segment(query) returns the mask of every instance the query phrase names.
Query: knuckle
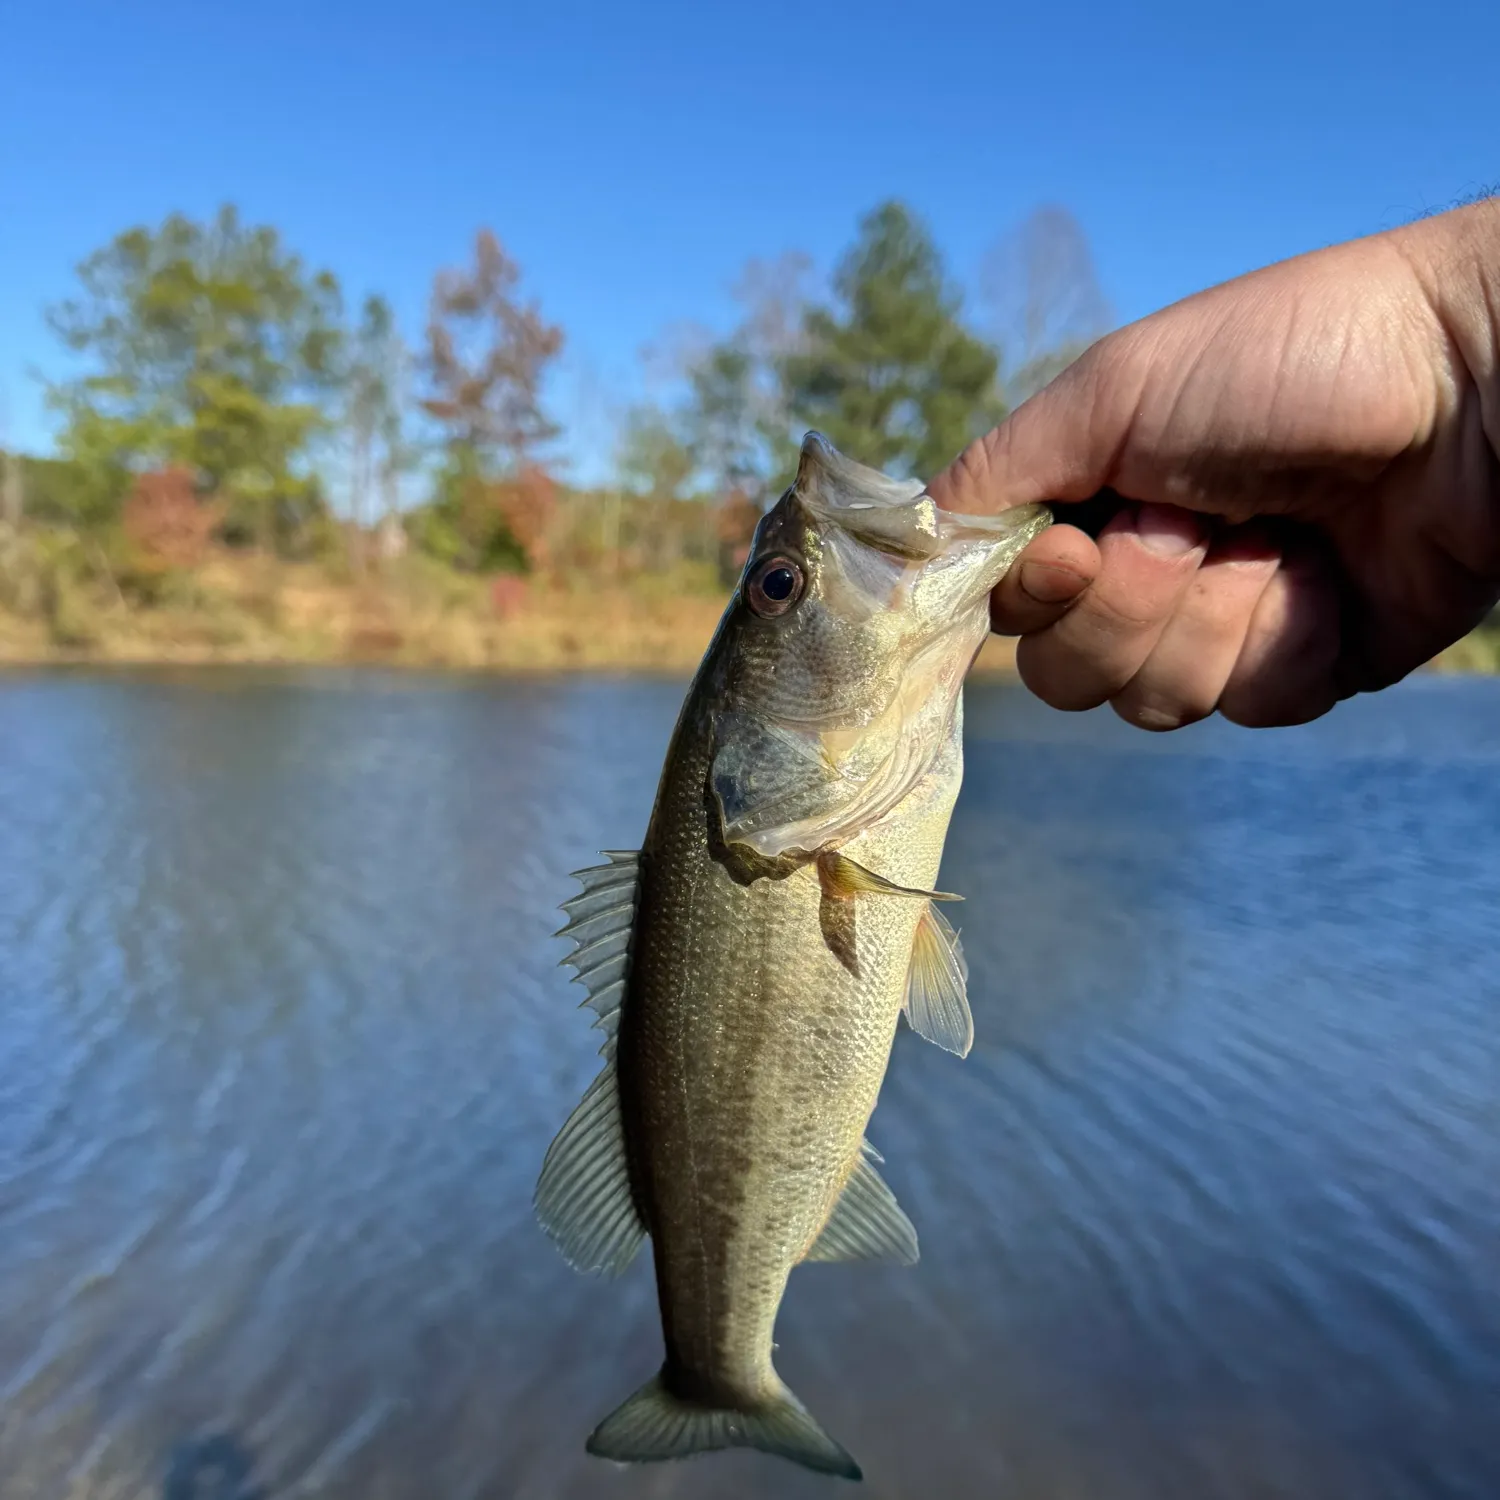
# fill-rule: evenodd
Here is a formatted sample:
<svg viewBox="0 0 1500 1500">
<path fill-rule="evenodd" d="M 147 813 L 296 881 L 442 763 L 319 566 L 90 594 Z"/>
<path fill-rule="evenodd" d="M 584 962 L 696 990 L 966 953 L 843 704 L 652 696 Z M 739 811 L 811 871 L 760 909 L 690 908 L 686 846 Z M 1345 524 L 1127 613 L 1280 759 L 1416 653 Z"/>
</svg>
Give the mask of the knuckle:
<svg viewBox="0 0 1500 1500">
<path fill-rule="evenodd" d="M 1017 650 L 1017 668 L 1027 688 L 1050 707 L 1065 712 L 1083 712 L 1099 707 L 1117 694 L 1129 679 L 1130 671 L 1118 669 L 1106 659 L 1078 652 L 1049 632 L 1023 638 Z"/>
<path fill-rule="evenodd" d="M 993 508 L 988 499 L 995 467 L 992 461 L 992 450 L 998 439 L 998 433 L 993 431 L 968 443 L 953 462 L 946 476 L 946 507 L 959 511 L 970 509 L 981 513 Z"/>
<path fill-rule="evenodd" d="M 1171 602 L 1145 601 L 1137 591 L 1100 587 L 1097 583 L 1085 599 L 1081 600 L 1073 614 L 1078 629 L 1086 629 L 1105 637 L 1127 637 L 1156 631 L 1165 621 L 1171 611 Z"/>
<path fill-rule="evenodd" d="M 1337 694 L 1331 673 L 1318 673 L 1291 684 L 1278 675 L 1254 675 L 1242 681 L 1231 681 L 1218 705 L 1221 716 L 1240 727 L 1251 728 L 1289 727 L 1309 722 L 1324 715 L 1336 705 Z"/>
<path fill-rule="evenodd" d="M 1139 693 L 1128 688 L 1110 701 L 1118 716 L 1135 727 L 1152 732 L 1166 732 L 1186 727 L 1209 717 L 1217 706 L 1203 694 L 1173 698 L 1157 693 Z"/>
</svg>

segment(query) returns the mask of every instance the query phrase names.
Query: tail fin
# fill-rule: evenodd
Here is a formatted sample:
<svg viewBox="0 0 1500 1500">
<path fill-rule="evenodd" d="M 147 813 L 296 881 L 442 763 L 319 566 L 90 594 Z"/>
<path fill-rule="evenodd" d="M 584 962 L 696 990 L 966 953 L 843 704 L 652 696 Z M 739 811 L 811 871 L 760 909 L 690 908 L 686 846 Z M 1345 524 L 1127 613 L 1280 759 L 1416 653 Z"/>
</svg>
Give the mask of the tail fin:
<svg viewBox="0 0 1500 1500">
<path fill-rule="evenodd" d="M 647 1462 L 684 1458 L 697 1453 L 739 1447 L 753 1448 L 780 1456 L 815 1471 L 860 1481 L 862 1472 L 850 1454 L 832 1439 L 784 1386 L 778 1396 L 751 1409 L 712 1408 L 674 1396 L 658 1374 L 598 1425 L 587 1441 L 587 1451 L 596 1456 L 624 1462 Z"/>
</svg>

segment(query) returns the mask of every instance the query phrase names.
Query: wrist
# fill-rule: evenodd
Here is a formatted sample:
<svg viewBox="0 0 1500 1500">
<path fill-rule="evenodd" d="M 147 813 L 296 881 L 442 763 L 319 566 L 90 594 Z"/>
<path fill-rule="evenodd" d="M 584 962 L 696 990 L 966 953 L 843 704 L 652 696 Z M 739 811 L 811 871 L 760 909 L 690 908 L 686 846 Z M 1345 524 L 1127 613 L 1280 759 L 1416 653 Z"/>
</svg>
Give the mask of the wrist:
<svg viewBox="0 0 1500 1500">
<path fill-rule="evenodd" d="M 1500 196 L 1494 196 L 1399 230 L 1402 248 L 1415 269 L 1426 296 L 1476 390 L 1485 434 L 1492 450 L 1500 458 Z"/>
</svg>

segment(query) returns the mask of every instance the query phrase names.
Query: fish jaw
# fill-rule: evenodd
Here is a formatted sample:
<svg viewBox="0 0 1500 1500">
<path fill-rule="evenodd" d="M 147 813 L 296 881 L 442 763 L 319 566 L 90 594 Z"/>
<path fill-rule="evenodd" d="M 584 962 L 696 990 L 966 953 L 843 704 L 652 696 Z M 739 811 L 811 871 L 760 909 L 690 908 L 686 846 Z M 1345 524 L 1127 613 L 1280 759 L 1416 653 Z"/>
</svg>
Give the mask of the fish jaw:
<svg viewBox="0 0 1500 1500">
<path fill-rule="evenodd" d="M 810 520 L 827 555 L 824 586 L 840 608 L 852 615 L 907 609 L 928 631 L 942 629 L 947 621 L 969 610 L 990 593 L 1026 545 L 1052 522 L 1051 510 L 1043 504 L 1027 503 L 982 516 L 941 509 L 920 482 L 897 480 L 856 463 L 836 451 L 820 433 L 812 432 L 804 438 L 796 481 L 782 503 L 793 500 Z"/>
<path fill-rule="evenodd" d="M 738 594 L 716 645 L 722 667 L 710 697 L 716 746 L 710 782 L 724 840 L 762 859 L 801 858 L 838 846 L 886 814 L 922 779 L 949 733 L 963 681 L 989 629 L 988 596 L 1025 546 L 1051 522 L 1045 505 L 1020 506 L 993 516 L 958 515 L 941 510 L 918 482 L 895 480 L 847 460 L 814 432 L 804 442 L 797 480 L 759 527 L 745 578 L 766 558 L 791 558 L 806 576 L 805 592 L 785 618 L 756 619 Z"/>
<path fill-rule="evenodd" d="M 743 845 L 762 858 L 810 857 L 820 851 L 839 848 L 895 810 L 931 770 L 943 747 L 953 738 L 962 680 L 987 627 L 962 620 L 913 660 L 896 693 L 879 718 L 861 726 L 801 727 L 747 716 L 721 715 L 716 721 L 717 745 L 711 783 L 726 842 Z"/>
</svg>

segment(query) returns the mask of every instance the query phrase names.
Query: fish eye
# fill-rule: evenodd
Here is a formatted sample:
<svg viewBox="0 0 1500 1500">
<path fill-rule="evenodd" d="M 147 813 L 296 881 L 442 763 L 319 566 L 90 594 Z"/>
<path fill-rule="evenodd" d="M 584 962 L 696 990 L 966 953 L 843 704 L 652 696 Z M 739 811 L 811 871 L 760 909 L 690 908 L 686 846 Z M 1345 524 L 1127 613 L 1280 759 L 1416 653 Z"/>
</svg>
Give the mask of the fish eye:
<svg viewBox="0 0 1500 1500">
<path fill-rule="evenodd" d="M 759 616 L 769 618 L 784 614 L 796 604 L 801 596 L 805 580 L 801 567 L 791 559 L 781 555 L 774 555 L 761 561 L 750 574 L 745 595 L 751 608 Z"/>
</svg>

